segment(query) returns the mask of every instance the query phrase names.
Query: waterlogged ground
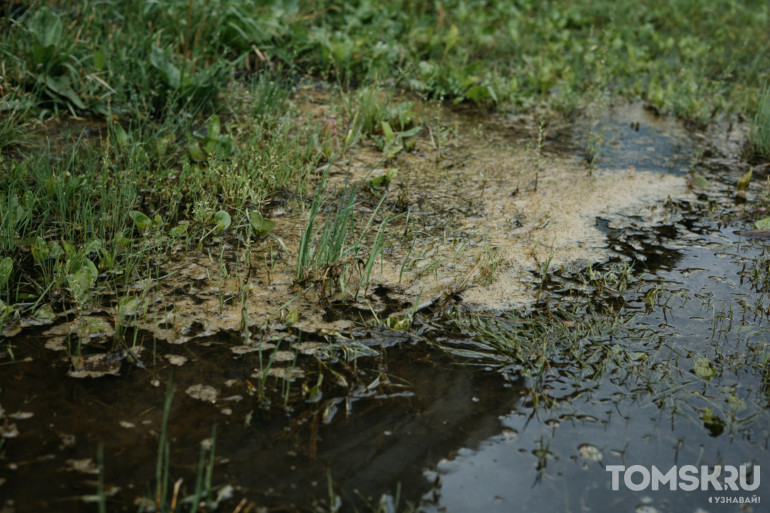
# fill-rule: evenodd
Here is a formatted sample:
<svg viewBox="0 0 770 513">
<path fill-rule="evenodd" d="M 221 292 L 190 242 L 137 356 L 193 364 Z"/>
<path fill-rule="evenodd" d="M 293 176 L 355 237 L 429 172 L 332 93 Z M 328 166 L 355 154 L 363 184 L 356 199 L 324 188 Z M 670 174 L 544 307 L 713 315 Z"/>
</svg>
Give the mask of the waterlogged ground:
<svg viewBox="0 0 770 513">
<path fill-rule="evenodd" d="M 111 299 L 90 309 L 23 320 L 6 327 L 0 374 L 0 492 L 2 513 L 36 511 L 96 511 L 100 486 L 109 511 L 153 509 L 160 485 L 177 502 L 194 493 L 197 467 L 212 487 L 203 499 L 225 511 L 333 511 L 342 510 L 675 512 L 763 511 L 770 485 L 752 472 L 741 491 L 628 490 L 623 481 L 615 491 L 606 465 L 655 467 L 728 465 L 753 469 L 767 460 L 770 425 L 768 414 L 768 260 L 765 242 L 735 233 L 750 228 L 765 177 L 756 175 L 748 191 L 737 194 L 735 185 L 746 169 L 737 158 L 744 135 L 731 127 L 715 127 L 702 134 L 633 105 L 601 109 L 596 116 L 561 126 L 545 126 L 535 119 L 436 111 L 437 122 L 414 138 L 414 148 L 386 160 L 375 143 L 359 142 L 350 159 L 329 165 L 326 216 L 346 184 L 362 185 L 355 217 L 387 231 L 382 254 L 373 267 L 367 289 L 354 299 L 326 287 L 335 270 L 297 286 L 296 256 L 309 211 L 302 197 L 274 197 L 264 214 L 278 224 L 267 238 L 249 242 L 213 237 L 200 247 L 182 242 L 152 283 L 136 284 L 134 297 Z M 385 197 L 365 184 L 397 168 Z M 304 107 L 325 117 L 324 97 L 307 92 Z M 116 329 L 131 343 L 126 349 L 112 347 Z M 165 441 L 169 452 L 157 459 Z"/>
</svg>

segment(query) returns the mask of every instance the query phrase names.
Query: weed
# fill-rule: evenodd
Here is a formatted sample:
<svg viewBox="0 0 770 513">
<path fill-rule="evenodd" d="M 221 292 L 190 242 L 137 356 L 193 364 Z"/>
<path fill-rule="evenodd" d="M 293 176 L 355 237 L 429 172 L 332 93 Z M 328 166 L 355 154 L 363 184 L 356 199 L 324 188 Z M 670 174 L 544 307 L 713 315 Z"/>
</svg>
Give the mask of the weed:
<svg viewBox="0 0 770 513">
<path fill-rule="evenodd" d="M 358 205 L 357 199 L 358 189 L 348 184 L 342 192 L 333 215 L 328 216 L 322 227 L 316 229 L 315 225 L 320 208 L 326 201 L 325 196 L 328 167 L 322 177 L 310 209 L 308 223 L 302 235 L 299 248 L 295 276 L 298 283 L 304 283 L 310 280 L 319 282 L 328 295 L 333 295 L 338 289 L 344 297 L 351 294 L 356 298 L 361 290 L 366 290 L 374 263 L 382 250 L 385 233 L 384 228 L 393 218 L 386 218 L 380 225 L 369 248 L 364 248 L 364 242 L 386 196 L 384 194 L 356 239 L 355 232 L 354 212 Z M 352 271 L 356 269 L 356 265 L 360 265 L 358 279 L 350 289 L 350 280 L 354 280 L 355 276 Z"/>
<path fill-rule="evenodd" d="M 770 85 L 765 85 L 761 92 L 758 102 L 756 113 L 750 125 L 749 138 L 750 156 L 754 159 L 759 159 L 770 160 Z"/>
</svg>

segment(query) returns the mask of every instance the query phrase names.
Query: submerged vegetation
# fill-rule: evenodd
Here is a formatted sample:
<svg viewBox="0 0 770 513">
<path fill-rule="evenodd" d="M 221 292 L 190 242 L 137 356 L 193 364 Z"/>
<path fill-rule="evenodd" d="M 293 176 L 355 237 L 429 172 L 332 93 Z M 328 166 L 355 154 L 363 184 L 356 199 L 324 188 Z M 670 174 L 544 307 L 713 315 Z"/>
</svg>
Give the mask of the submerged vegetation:
<svg viewBox="0 0 770 513">
<path fill-rule="evenodd" d="M 460 361 L 477 363 L 519 386 L 527 407 L 555 412 L 562 403 L 553 390 L 573 387 L 576 404 L 608 381 L 620 391 L 596 401 L 654 405 L 660 415 L 680 416 L 709 434 L 748 438 L 766 418 L 770 358 L 764 330 L 768 269 L 765 253 L 729 257 L 744 264 L 739 276 L 752 290 L 737 308 L 716 301 L 705 288 L 694 293 L 653 276 L 667 242 L 613 241 L 611 251 L 623 257 L 571 269 L 537 229 L 557 222 L 525 209 L 546 200 L 554 187 L 589 200 L 610 178 L 600 170 L 615 141 L 601 122 L 616 102 L 633 102 L 697 128 L 740 126 L 745 160 L 742 178 L 709 176 L 735 187 L 743 201 L 766 173 L 770 150 L 770 5 L 764 0 L 584 1 L 463 1 L 431 2 L 198 0 L 0 1 L 0 366 L 16 369 L 33 360 L 22 337 L 47 337 L 45 348 L 62 352 L 69 377 L 92 378 L 142 372 L 156 388 L 163 370 L 191 360 L 226 362 L 205 375 L 233 393 L 223 400 L 209 384 L 186 394 L 244 428 L 270 426 L 265 446 L 295 437 L 303 444 L 280 446 L 285 453 L 314 463 L 324 428 L 363 403 L 408 397 L 410 384 L 388 370 L 389 347 L 428 342 Z M 156 461 L 152 491 L 136 490 L 138 508 L 159 511 L 212 509 L 232 496 L 233 486 L 213 487 L 223 446 L 236 447 L 227 426 L 201 444 L 198 467 L 176 468 L 169 423 L 173 389 L 137 411 L 137 418 L 160 411 L 151 432 Z M 725 201 L 696 169 L 716 150 L 705 143 L 691 159 L 691 187 L 714 202 L 690 215 L 673 195 L 658 214 L 678 236 L 715 212 Z M 526 310 L 474 311 L 464 293 L 477 286 L 483 291 L 511 278 L 536 291 Z M 587 177 L 580 190 L 570 170 L 555 175 L 554 151 L 561 126 L 576 125 Z M 711 333 L 708 348 L 683 343 L 666 318 L 679 304 L 701 308 L 688 321 Z M 115 492 L 108 486 L 120 449 L 99 444 L 97 495 L 84 497 L 106 512 Z M 400 480 L 395 495 L 344 497 L 345 505 L 376 511 L 397 511 L 402 489 Z M 330 470 L 324 491 L 308 500 L 315 510 L 339 511 L 343 502 Z M 517 165 L 490 159 L 495 169 L 470 178 L 459 173 L 496 146 Z M 453 218 L 484 219 L 485 208 L 504 219 L 499 226 L 476 228 Z M 549 464 L 549 442 L 541 438 L 535 454 L 539 476 Z M 14 438 L 16 427 L 0 406 L 2 440 Z M 524 122 L 507 131 L 488 122 L 491 117 Z M 284 495 L 264 492 L 265 502 L 283 508 Z M 164 351 L 192 340 L 185 356 Z M 704 220 L 689 240 L 717 227 Z M 259 509 L 244 498 L 234 511 Z M 630 223 L 628 235 L 654 228 Z M 631 165 L 623 176 L 647 180 Z M 386 286 L 376 280 L 378 274 L 398 277 Z M 409 188 L 422 181 L 433 181 L 418 194 Z M 285 412 L 291 426 L 274 428 Z M 530 203 L 514 203 L 529 194 L 537 198 Z M 0 443 L 0 460 L 12 443 Z M 0 379 L 0 394 L 13 387 Z M 440 357 L 422 354 L 420 364 Z M 455 191 L 452 202 L 438 192 Z M 439 185 L 457 179 L 453 190 Z"/>
</svg>

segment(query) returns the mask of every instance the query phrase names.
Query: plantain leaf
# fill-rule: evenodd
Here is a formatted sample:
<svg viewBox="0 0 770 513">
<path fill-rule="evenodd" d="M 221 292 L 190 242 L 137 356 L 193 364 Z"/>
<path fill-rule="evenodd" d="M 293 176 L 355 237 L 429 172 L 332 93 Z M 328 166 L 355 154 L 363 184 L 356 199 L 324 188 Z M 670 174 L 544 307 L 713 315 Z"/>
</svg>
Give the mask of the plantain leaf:
<svg viewBox="0 0 770 513">
<path fill-rule="evenodd" d="M 0 290 L 5 289 L 10 279 L 13 269 L 13 260 L 9 257 L 4 257 L 0 262 Z"/>
<path fill-rule="evenodd" d="M 140 233 L 143 233 L 152 226 L 152 221 L 149 217 L 142 213 L 138 211 L 130 211 L 129 215 L 134 222 L 136 226 Z"/>
<path fill-rule="evenodd" d="M 267 236 L 270 232 L 276 225 L 275 221 L 268 220 L 263 217 L 259 212 L 255 211 L 249 211 L 248 214 L 250 224 L 254 231 L 258 236 L 263 237 Z"/>
<path fill-rule="evenodd" d="M 226 230 L 231 224 L 231 217 L 226 211 L 220 210 L 214 216 L 214 221 L 216 224 L 216 230 L 217 232 Z"/>
<path fill-rule="evenodd" d="M 91 259 L 85 258 L 77 271 L 67 276 L 68 284 L 74 298 L 79 301 L 85 297 L 90 289 L 96 282 L 98 275 L 98 271 Z"/>
</svg>

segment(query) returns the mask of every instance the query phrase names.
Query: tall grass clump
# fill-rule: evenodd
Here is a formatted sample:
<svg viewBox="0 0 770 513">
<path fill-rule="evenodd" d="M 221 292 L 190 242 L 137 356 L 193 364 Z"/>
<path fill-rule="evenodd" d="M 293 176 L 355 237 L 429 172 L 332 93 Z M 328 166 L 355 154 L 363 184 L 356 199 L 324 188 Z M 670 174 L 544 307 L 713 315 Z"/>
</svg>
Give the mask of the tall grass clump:
<svg viewBox="0 0 770 513">
<path fill-rule="evenodd" d="M 758 159 L 770 160 L 770 84 L 764 87 L 760 95 L 756 112 L 751 124 L 749 134 L 749 146 L 750 158 L 760 160 Z"/>
<path fill-rule="evenodd" d="M 321 207 L 328 203 L 325 196 L 327 176 L 325 172 L 317 189 L 309 214 L 309 219 L 301 238 L 296 267 L 296 279 L 298 283 L 317 281 L 330 296 L 338 290 L 344 296 L 349 295 L 357 297 L 362 290 L 366 290 L 374 263 L 384 247 L 385 226 L 394 218 L 387 218 L 381 222 L 371 241 L 367 242 L 374 221 L 385 198 L 382 197 L 363 228 L 356 226 L 355 211 L 360 205 L 357 188 L 349 185 L 344 189 L 331 214 L 328 215 L 321 226 L 316 228 Z"/>
</svg>

